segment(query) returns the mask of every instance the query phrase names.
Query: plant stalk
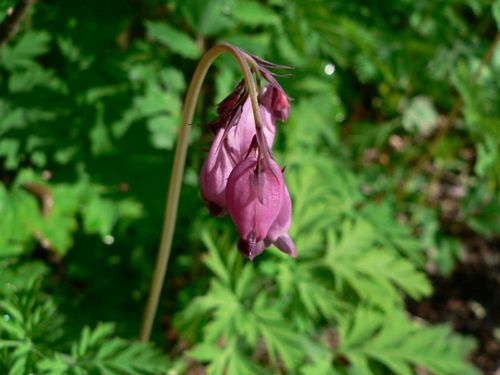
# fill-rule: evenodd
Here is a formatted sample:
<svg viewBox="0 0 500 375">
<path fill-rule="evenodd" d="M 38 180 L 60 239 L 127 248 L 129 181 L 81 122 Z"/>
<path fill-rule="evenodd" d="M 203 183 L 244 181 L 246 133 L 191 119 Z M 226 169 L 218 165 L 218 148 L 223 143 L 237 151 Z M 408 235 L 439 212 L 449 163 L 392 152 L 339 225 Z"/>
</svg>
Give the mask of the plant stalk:
<svg viewBox="0 0 500 375">
<path fill-rule="evenodd" d="M 148 299 L 146 305 L 140 333 L 140 340 L 144 342 L 149 341 L 154 320 L 168 265 L 174 233 L 180 194 L 189 140 L 190 129 L 202 84 L 211 65 L 218 56 L 225 52 L 233 56 L 237 61 L 242 71 L 247 89 L 248 89 L 257 129 L 261 127 L 260 113 L 258 103 L 258 93 L 250 70 L 247 64 L 248 56 L 244 55 L 239 49 L 229 44 L 224 43 L 213 47 L 204 54 L 197 67 L 192 79 L 185 99 L 179 132 L 167 197 L 166 207 L 162 232 L 156 263 Z"/>
</svg>

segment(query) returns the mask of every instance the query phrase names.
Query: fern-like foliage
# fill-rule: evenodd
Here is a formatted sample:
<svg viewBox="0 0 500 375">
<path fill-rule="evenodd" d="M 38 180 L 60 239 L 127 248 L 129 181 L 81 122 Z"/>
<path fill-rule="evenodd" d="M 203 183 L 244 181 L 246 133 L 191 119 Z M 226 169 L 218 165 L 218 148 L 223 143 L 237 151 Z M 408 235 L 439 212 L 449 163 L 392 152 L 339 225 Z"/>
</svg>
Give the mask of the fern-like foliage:
<svg viewBox="0 0 500 375">
<path fill-rule="evenodd" d="M 80 375 L 95 374 L 118 375 L 125 374 L 129 375 L 160 374 L 165 373 L 169 368 L 165 355 L 151 345 L 115 337 L 114 325 L 109 323 L 98 325 L 95 329 L 84 328 L 79 339 L 71 343 L 65 336 L 64 318 L 59 312 L 53 299 L 42 291 L 40 276 L 46 270 L 39 264 L 27 264 L 17 269 L 1 270 L 1 275 L 13 277 L 0 288 L 0 373 L 11 375 L 23 375 L 31 373 L 57 375 L 69 374 Z"/>
<path fill-rule="evenodd" d="M 339 351 L 349 359 L 354 374 L 368 374 L 373 372 L 373 362 L 382 364 L 394 373 L 404 375 L 414 375 L 415 365 L 424 368 L 436 375 L 453 375 L 458 374 L 470 375 L 479 374 L 473 367 L 462 360 L 475 345 L 472 339 L 453 335 L 447 326 L 423 326 L 409 320 L 402 312 L 396 311 L 387 315 L 360 306 L 350 317 L 341 321 L 339 327 Z"/>
<path fill-rule="evenodd" d="M 79 341 L 72 344 L 70 354 L 57 353 L 40 361 L 38 367 L 42 372 L 53 375 L 74 374 L 92 374 L 115 375 L 124 374 L 131 375 L 167 373 L 168 365 L 165 357 L 161 352 L 150 345 L 114 337 L 114 325 L 109 323 L 102 323 L 92 330 L 88 327 L 84 327 Z"/>
<path fill-rule="evenodd" d="M 432 290 L 423 268 L 449 274 L 470 242 L 488 245 L 497 234 L 500 209 L 500 109 L 498 102 L 500 63 L 498 43 L 500 9 L 498 0 L 347 2 L 324 0 L 110 0 L 77 2 L 34 2 L 16 33 L 0 50 L 0 374 L 149 374 L 206 372 L 210 374 L 401 375 L 428 373 L 443 375 L 474 374 L 466 359 L 474 343 L 442 326 L 432 326 L 405 313 L 405 300 L 426 298 Z M 166 296 L 169 303 L 161 303 L 162 316 L 176 315 L 163 326 L 174 363 L 171 367 L 154 347 L 116 336 L 112 324 L 93 324 L 104 316 L 116 317 L 118 327 L 131 327 L 140 315 L 138 305 L 147 292 L 162 211 L 159 201 L 169 173 L 164 162 L 172 157 L 186 84 L 201 53 L 222 39 L 271 61 L 296 67 L 291 77 L 277 77 L 293 101 L 288 123 L 276 125 L 275 158 L 283 168 L 293 201 L 294 218 L 291 232 L 300 256 L 292 261 L 274 249 L 268 249 L 252 263 L 244 262 L 236 251 L 234 226 L 229 229 L 228 220 L 208 220 L 200 199 L 193 199 L 207 134 L 203 128 L 195 126 L 181 203 Z M 212 117 L 216 106 L 241 77 L 237 65 L 219 58 L 205 85 L 195 124 Z M 38 195 L 26 188 L 31 182 L 51 191 L 53 205 L 49 215 L 41 215 Z M 0 0 L 0 22 L 10 15 L 14 0 Z M 66 323 L 61 310 L 73 315 Z"/>
<path fill-rule="evenodd" d="M 220 357 L 208 366 L 210 374 L 223 374 L 226 368 L 237 366 L 234 361 L 244 360 L 248 352 L 255 354 L 260 346 L 264 346 L 271 362 L 275 364 L 279 361 L 289 370 L 295 369 L 302 360 L 304 354 L 300 348 L 301 343 L 305 341 L 305 337 L 290 330 L 288 325 L 283 321 L 281 314 L 283 305 L 276 301 L 270 301 L 265 294 L 258 292 L 267 285 L 259 280 L 254 268 L 251 264 L 245 265 L 237 278 L 230 277 L 231 270 L 229 265 L 234 255 L 230 255 L 227 264 L 222 260 L 220 252 L 209 235 L 205 231 L 203 238 L 211 254 L 207 259 L 206 263 L 217 276 L 212 282 L 209 290 L 206 295 L 196 298 L 190 306 L 179 316 L 178 325 L 187 332 L 198 333 L 196 322 L 200 316 L 209 317 L 210 321 L 203 327 L 203 343 L 196 346 L 191 354 L 197 359 L 204 360 L 210 357 L 204 354 L 207 349 L 217 347 L 217 343 L 223 342 L 220 349 L 222 358 L 227 355 L 234 362 L 224 362 Z M 235 336 L 239 340 L 231 341 Z M 238 255 L 234 250 L 231 254 Z"/>
<path fill-rule="evenodd" d="M 209 374 L 268 373 L 268 368 L 282 368 L 288 373 L 317 374 L 379 374 L 384 369 L 399 375 L 413 374 L 418 366 L 440 375 L 450 375 L 454 373 L 475 374 L 475 370 L 463 360 L 474 345 L 473 341 L 452 334 L 448 328 L 417 325 L 404 314 L 404 298 L 408 296 L 417 300 L 431 294 L 430 282 L 420 268 L 421 256 L 410 256 L 417 247 L 407 228 L 396 223 L 380 232 L 381 223 L 372 220 L 378 214 L 387 221 L 393 220 L 386 206 L 369 205 L 370 215 L 363 215 L 365 209 L 353 213 L 348 201 L 343 207 L 341 199 L 343 193 L 355 198 L 356 178 L 338 166 L 325 163 L 321 160 L 304 157 L 301 161 L 292 162 L 286 173 L 295 205 L 296 223 L 291 233 L 297 240 L 300 253 L 297 262 L 269 249 L 254 263 L 243 264 L 232 243 L 223 236 L 215 236 L 207 229 L 201 235 L 208 252 L 203 262 L 214 274 L 206 294 L 194 298 L 185 310 L 177 315 L 176 324 L 182 334 L 195 344 L 188 356 L 206 364 Z M 316 184 L 310 184 L 312 175 Z"/>
<path fill-rule="evenodd" d="M 328 246 L 325 255 L 325 262 L 335 278 L 336 288 L 340 290 L 346 287 L 351 287 L 360 298 L 382 308 L 390 310 L 395 302 L 401 303 L 401 291 L 416 299 L 429 295 L 431 291 L 430 283 L 422 272 L 417 269 L 409 260 L 405 259 L 389 249 L 376 245 L 376 238 L 373 227 L 367 222 L 359 221 L 352 223 L 345 221 L 341 231 L 342 235 L 341 239 L 337 238 L 333 231 L 328 232 Z"/>
<path fill-rule="evenodd" d="M 35 280 L 26 287 L 2 296 L 0 303 L 0 346 L 3 350 L 0 359 L 0 369 L 9 374 L 22 374 L 32 372 L 36 369 L 36 365 L 46 352 L 59 342 L 62 336 L 62 317 L 58 314 L 54 302 L 46 296 L 40 294 L 40 280 Z"/>
</svg>

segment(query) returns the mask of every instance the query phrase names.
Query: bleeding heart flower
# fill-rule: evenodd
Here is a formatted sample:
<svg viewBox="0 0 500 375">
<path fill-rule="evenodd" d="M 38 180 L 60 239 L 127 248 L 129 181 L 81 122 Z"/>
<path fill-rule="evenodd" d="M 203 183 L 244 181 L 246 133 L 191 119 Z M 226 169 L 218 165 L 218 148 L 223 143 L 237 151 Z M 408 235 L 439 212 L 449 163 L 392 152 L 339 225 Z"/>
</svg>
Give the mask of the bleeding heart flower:
<svg viewBox="0 0 500 375">
<path fill-rule="evenodd" d="M 296 256 L 295 246 L 288 234 L 291 222 L 291 200 L 285 184 L 282 172 L 272 157 L 271 150 L 274 141 L 276 120 L 287 121 L 290 108 L 288 97 L 269 69 L 274 68 L 285 69 L 289 67 L 276 65 L 241 51 L 250 59 L 254 60 L 255 73 L 268 82 L 258 94 L 258 101 L 261 121 L 260 128 L 255 122 L 251 103 L 244 81 L 240 82 L 229 96 L 220 103 L 217 108 L 218 118 L 209 124 L 216 134 L 207 159 L 202 166 L 200 178 L 200 191 L 212 215 L 221 215 L 226 209 L 236 226 L 240 236 L 238 248 L 249 260 L 260 254 L 266 246 L 273 244 L 282 251 L 294 257 Z"/>
<path fill-rule="evenodd" d="M 241 109 L 241 113 L 235 124 L 228 129 L 223 127 L 218 130 L 215 138 L 211 146 L 207 160 L 203 164 L 200 174 L 200 188 L 203 199 L 206 201 L 211 215 L 217 216 L 223 213 L 226 206 L 225 201 L 225 191 L 228 178 L 234 166 L 250 154 L 250 148 L 256 136 L 255 124 L 252 107 L 248 97 Z M 264 105 L 260 105 L 261 118 L 263 127 L 263 133 L 269 148 L 271 147 L 274 141 L 275 127 L 271 114 Z M 236 116 L 227 116 L 234 120 Z"/>
<path fill-rule="evenodd" d="M 242 242 L 246 244 L 241 250 L 248 251 L 245 255 L 251 259 L 255 256 L 261 246 L 259 243 L 265 239 L 272 225 L 280 212 L 284 196 L 284 182 L 282 172 L 276 163 L 271 160 L 270 167 L 264 166 L 254 157 L 250 157 L 237 164 L 229 177 L 226 192 L 227 209 L 239 233 Z"/>
</svg>

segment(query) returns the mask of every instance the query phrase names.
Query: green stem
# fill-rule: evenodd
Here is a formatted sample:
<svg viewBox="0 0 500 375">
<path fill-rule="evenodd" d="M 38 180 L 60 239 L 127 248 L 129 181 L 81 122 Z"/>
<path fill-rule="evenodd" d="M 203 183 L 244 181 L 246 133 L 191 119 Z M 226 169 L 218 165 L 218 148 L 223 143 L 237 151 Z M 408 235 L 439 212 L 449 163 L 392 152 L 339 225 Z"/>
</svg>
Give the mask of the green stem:
<svg viewBox="0 0 500 375">
<path fill-rule="evenodd" d="M 258 103 L 258 95 L 252 75 L 247 63 L 247 56 L 243 55 L 240 50 L 228 44 L 220 44 L 207 51 L 199 62 L 190 84 L 185 101 L 182 116 L 167 197 L 166 208 L 160 244 L 148 300 L 146 306 L 140 333 L 140 340 L 144 342 L 148 341 L 150 337 L 154 319 L 167 269 L 175 227 L 180 193 L 187 151 L 189 142 L 190 126 L 192 122 L 201 87 L 208 70 L 215 59 L 224 52 L 228 53 L 236 59 L 242 71 L 251 101 L 256 127 L 261 128 L 260 113 Z"/>
</svg>

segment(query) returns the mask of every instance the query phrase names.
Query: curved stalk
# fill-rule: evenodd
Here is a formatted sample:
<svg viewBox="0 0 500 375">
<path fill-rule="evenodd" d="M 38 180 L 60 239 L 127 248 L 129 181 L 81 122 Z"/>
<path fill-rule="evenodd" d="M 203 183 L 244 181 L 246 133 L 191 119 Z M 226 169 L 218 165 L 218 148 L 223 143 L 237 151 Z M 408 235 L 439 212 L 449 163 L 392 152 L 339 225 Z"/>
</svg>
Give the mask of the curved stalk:
<svg viewBox="0 0 500 375">
<path fill-rule="evenodd" d="M 154 319 L 167 270 L 175 227 L 180 193 L 189 139 L 190 129 L 199 95 L 202 85 L 209 68 L 217 57 L 224 52 L 228 53 L 236 59 L 242 71 L 251 101 L 255 121 L 257 130 L 261 128 L 261 121 L 258 103 L 258 93 L 250 70 L 247 64 L 247 57 L 237 48 L 229 44 L 220 44 L 207 51 L 198 64 L 190 84 L 184 104 L 182 116 L 177 143 L 167 197 L 166 207 L 162 232 L 157 259 L 140 333 L 140 340 L 144 342 L 148 341 L 150 337 Z"/>
</svg>

